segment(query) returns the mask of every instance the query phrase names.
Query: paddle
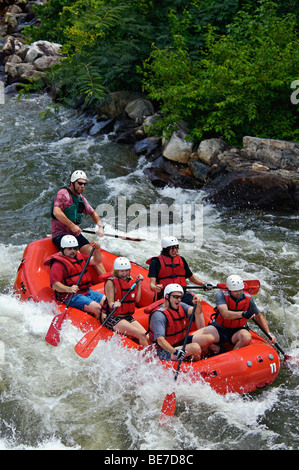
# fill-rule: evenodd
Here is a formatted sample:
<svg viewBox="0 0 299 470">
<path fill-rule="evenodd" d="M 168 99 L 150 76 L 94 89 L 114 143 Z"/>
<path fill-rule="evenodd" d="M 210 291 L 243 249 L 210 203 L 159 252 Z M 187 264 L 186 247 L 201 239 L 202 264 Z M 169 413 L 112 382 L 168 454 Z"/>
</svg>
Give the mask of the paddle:
<svg viewBox="0 0 299 470">
<path fill-rule="evenodd" d="M 276 343 L 272 343 L 281 354 L 283 354 L 284 358 L 284 365 L 285 363 L 286 365 L 287 361 L 292 360 L 297 366 L 299 363 L 299 362 L 298 358 L 293 357 L 286 354 L 282 349 L 277 342 Z M 251 317 L 251 319 L 260 329 L 267 337 L 268 339 L 272 340 L 272 338 L 270 334 L 262 327 L 254 317 Z"/>
<path fill-rule="evenodd" d="M 245 284 L 244 291 L 248 292 L 250 294 L 254 295 L 258 293 L 260 288 L 260 281 L 258 280 L 245 280 L 244 283 Z M 215 286 L 212 286 L 213 290 L 214 289 L 218 288 L 224 290 L 228 287 L 226 287 L 226 283 L 219 283 Z M 202 289 L 205 287 L 203 286 L 192 286 L 188 285 L 187 287 L 186 285 L 186 289 Z"/>
<path fill-rule="evenodd" d="M 175 392 L 170 393 L 172 394 L 167 394 L 164 400 L 161 410 L 160 421 L 163 426 L 167 423 L 169 417 L 171 417 L 174 415 L 176 404 L 176 397 Z M 191 316 L 190 320 L 184 340 L 182 348 L 183 351 L 185 351 L 187 341 L 195 313 L 196 305 L 194 305 Z M 174 381 L 176 381 L 178 376 L 181 365 L 181 363 L 183 359 L 182 358 L 178 361 L 178 365 L 174 376 Z"/>
<path fill-rule="evenodd" d="M 97 345 L 99 341 L 99 335 L 100 331 L 105 324 L 114 313 L 118 307 L 115 307 L 106 318 L 99 328 L 95 330 L 90 331 L 82 337 L 80 341 L 75 345 L 75 350 L 78 355 L 83 358 L 88 358 L 93 351 Z M 136 286 L 139 281 L 138 279 L 131 287 L 121 300 L 121 304 L 125 299 Z"/>
<path fill-rule="evenodd" d="M 134 238 L 122 235 L 112 234 L 106 233 L 105 231 L 104 236 L 105 236 L 117 238 L 120 238 L 124 240 L 137 241 L 135 242 L 145 241 L 145 239 L 138 238 Z M 94 234 L 95 236 L 95 231 L 84 229 L 83 232 L 86 233 Z"/>
<path fill-rule="evenodd" d="M 63 322 L 70 304 L 75 293 L 72 293 L 66 304 L 64 311 L 56 315 L 52 321 L 46 336 L 45 341 L 54 346 L 58 346 L 60 339 L 60 334 L 61 326 Z M 92 248 L 84 267 L 80 275 L 76 285 L 79 285 L 80 281 L 81 281 L 82 277 L 86 270 L 95 248 Z"/>
</svg>

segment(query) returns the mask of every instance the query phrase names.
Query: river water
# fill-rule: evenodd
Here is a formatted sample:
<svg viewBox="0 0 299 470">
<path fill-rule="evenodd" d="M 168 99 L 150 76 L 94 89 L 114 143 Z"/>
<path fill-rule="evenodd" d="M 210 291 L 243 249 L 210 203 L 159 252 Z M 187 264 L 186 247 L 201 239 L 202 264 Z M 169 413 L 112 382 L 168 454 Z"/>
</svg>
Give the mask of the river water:
<svg viewBox="0 0 299 470">
<path fill-rule="evenodd" d="M 141 223 L 134 233 L 128 225 L 119 206 L 125 207 L 129 220 L 134 220 L 134 211 L 148 211 L 155 204 L 201 207 L 204 192 L 170 188 L 158 189 L 153 187 L 142 171 L 147 162 L 142 156 L 138 157 L 104 137 L 77 136 L 76 130 L 85 125 L 87 118 L 69 110 L 52 111 L 48 120 L 41 120 L 39 114 L 50 102 L 47 96 L 33 96 L 19 100 L 7 95 L 0 111 L 1 218 L 0 315 L 0 449 L 22 449 L 184 450 L 299 449 L 298 428 L 298 369 L 282 367 L 277 380 L 267 389 L 244 396 L 235 395 L 219 396 L 205 384 L 176 383 L 177 406 L 175 416 L 168 426 L 160 427 L 159 416 L 165 394 L 173 390 L 173 375 L 156 367 L 152 369 L 137 352 L 120 349 L 116 336 L 110 343 L 101 342 L 88 360 L 78 358 L 73 347 L 83 335 L 67 322 L 63 326 L 61 343 L 56 349 L 48 345 L 44 338 L 53 317 L 53 307 L 49 304 L 21 303 L 13 292 L 13 285 L 25 245 L 50 233 L 49 207 L 56 190 L 65 184 L 74 169 L 81 168 L 87 172 L 90 181 L 84 192 L 94 207 L 112 208 L 104 220 L 107 232 L 117 228 L 147 238 L 147 242 L 132 242 L 106 237 L 102 242 L 103 248 L 128 257 L 143 265 L 148 257 L 159 253 L 159 242 L 155 227 Z M 282 348 L 290 355 L 299 357 L 299 303 L 298 214 L 228 210 L 205 204 L 202 210 L 202 231 L 198 224 L 193 244 L 180 240 L 180 253 L 185 256 L 195 274 L 211 282 L 224 282 L 228 274 L 236 273 L 247 279 L 259 279 L 262 285 L 255 301 L 265 315 Z M 213 304 L 215 292 L 207 292 L 202 296 Z M 91 228 L 90 220 L 84 219 L 84 226 Z"/>
</svg>

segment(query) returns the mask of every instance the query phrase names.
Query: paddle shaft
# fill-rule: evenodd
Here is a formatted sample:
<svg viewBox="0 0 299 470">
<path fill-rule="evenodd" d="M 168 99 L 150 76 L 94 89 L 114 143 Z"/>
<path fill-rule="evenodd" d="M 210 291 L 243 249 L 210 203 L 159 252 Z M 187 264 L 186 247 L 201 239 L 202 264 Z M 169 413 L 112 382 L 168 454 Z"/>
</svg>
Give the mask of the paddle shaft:
<svg viewBox="0 0 299 470">
<path fill-rule="evenodd" d="M 87 358 L 95 348 L 97 346 L 99 339 L 99 333 L 102 328 L 114 313 L 118 307 L 115 307 L 106 318 L 99 328 L 93 331 L 88 332 L 77 344 L 75 347 L 75 350 L 78 355 L 82 357 Z M 137 280 L 131 287 L 121 300 L 121 304 L 125 299 L 132 291 L 141 280 Z"/>
<path fill-rule="evenodd" d="M 189 323 L 186 334 L 183 344 L 182 349 L 183 350 L 185 351 L 189 334 L 194 317 L 195 313 L 196 305 L 194 305 Z M 179 359 L 178 365 L 174 378 L 175 382 L 176 381 L 178 376 L 181 365 L 183 358 L 181 358 L 182 359 Z"/>
<path fill-rule="evenodd" d="M 176 397 L 175 392 L 170 393 L 172 394 L 167 394 L 163 402 L 161 410 L 160 422 L 161 422 L 163 426 L 167 423 L 167 418 L 173 416 L 175 412 L 176 402 Z M 186 346 L 191 327 L 194 317 L 195 313 L 196 305 L 194 305 L 191 316 L 182 348 L 185 351 Z M 174 381 L 176 381 L 178 376 L 181 364 L 183 358 L 180 358 L 178 364 L 174 377 Z"/>
<path fill-rule="evenodd" d="M 106 318 L 99 328 L 99 329 L 103 327 L 109 319 L 119 307 L 115 307 Z M 125 299 L 132 291 L 136 286 L 139 281 L 139 280 L 133 284 L 129 290 L 124 296 L 121 300 L 120 302 L 122 303 Z"/>
<path fill-rule="evenodd" d="M 45 339 L 48 343 L 54 346 L 57 346 L 60 340 L 60 330 L 61 326 L 66 314 L 75 293 L 72 293 L 66 304 L 66 306 L 63 312 L 55 316 L 51 323 Z M 86 270 L 95 249 L 94 246 L 90 253 L 82 271 L 75 286 L 78 286 Z"/>
<path fill-rule="evenodd" d="M 257 320 L 253 317 L 251 317 L 251 319 L 260 329 L 267 337 L 269 339 L 272 341 L 272 337 L 271 336 L 264 328 L 264 327 L 259 324 Z M 277 343 L 273 343 L 273 344 L 277 349 L 279 351 L 285 356 L 287 356 L 280 346 Z"/>
<path fill-rule="evenodd" d="M 116 238 L 120 238 L 125 240 L 136 241 L 136 242 L 145 241 L 145 239 L 135 238 L 130 237 L 121 235 L 114 234 L 110 234 L 105 232 L 104 235 L 105 236 Z M 95 231 L 84 229 L 83 232 L 95 235 Z"/>
<path fill-rule="evenodd" d="M 248 281 L 244 281 L 245 286 L 244 287 L 244 291 L 254 295 L 258 293 L 260 288 L 260 281 L 256 280 L 246 280 Z M 219 283 L 215 286 L 211 286 L 211 289 L 215 289 L 218 288 L 223 290 L 227 290 L 226 283 Z M 186 285 L 186 289 L 204 289 L 204 286 L 192 286 L 188 285 L 187 287 Z"/>
</svg>

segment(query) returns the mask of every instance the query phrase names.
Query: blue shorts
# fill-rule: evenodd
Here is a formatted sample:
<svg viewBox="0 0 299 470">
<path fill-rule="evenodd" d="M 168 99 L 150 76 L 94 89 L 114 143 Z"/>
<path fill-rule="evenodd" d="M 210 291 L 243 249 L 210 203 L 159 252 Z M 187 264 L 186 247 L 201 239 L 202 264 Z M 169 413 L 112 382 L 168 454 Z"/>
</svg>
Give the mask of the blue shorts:
<svg viewBox="0 0 299 470">
<path fill-rule="evenodd" d="M 94 291 L 90 288 L 88 294 L 85 295 L 79 294 L 74 295 L 70 303 L 70 306 L 84 311 L 84 306 L 89 304 L 94 301 L 99 303 L 101 300 L 104 294 Z M 67 303 L 67 299 L 66 301 L 63 303 Z"/>
</svg>

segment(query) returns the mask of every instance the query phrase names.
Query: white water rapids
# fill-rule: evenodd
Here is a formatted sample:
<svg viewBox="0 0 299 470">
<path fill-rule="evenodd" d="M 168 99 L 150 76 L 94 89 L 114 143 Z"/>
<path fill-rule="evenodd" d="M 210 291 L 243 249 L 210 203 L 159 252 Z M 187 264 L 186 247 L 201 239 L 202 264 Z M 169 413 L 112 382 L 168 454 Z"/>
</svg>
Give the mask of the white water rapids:
<svg viewBox="0 0 299 470">
<path fill-rule="evenodd" d="M 174 389 L 173 375 L 157 365 L 150 365 L 136 352 L 119 347 L 116 336 L 109 343 L 101 342 L 89 359 L 80 359 L 73 350 L 82 334 L 67 321 L 63 326 L 61 343 L 56 349 L 45 342 L 44 338 L 53 317 L 53 305 L 45 303 L 20 302 L 13 292 L 13 285 L 25 245 L 50 233 L 49 209 L 54 194 L 68 179 L 71 171 L 80 167 L 87 172 L 90 181 L 84 193 L 94 207 L 107 202 L 117 210 L 118 197 L 125 197 L 127 205 L 138 204 L 146 208 L 153 204 L 201 204 L 203 192 L 171 188 L 158 189 L 153 187 L 142 171 L 147 162 L 101 136 L 93 138 L 89 136 L 72 137 L 70 131 L 81 126 L 87 118 L 65 110 L 43 122 L 37 115 L 50 102 L 46 96 L 33 96 L 19 101 L 9 97 L 0 110 L 1 225 L 0 304 L 0 449 L 98 449 L 143 450 L 298 449 L 298 370 L 282 367 L 277 380 L 267 389 L 244 396 L 231 394 L 220 397 L 204 383 L 175 383 L 177 406 L 175 416 L 168 426 L 162 428 L 158 419 L 165 395 Z M 299 356 L 298 234 L 299 230 L 298 213 L 268 213 L 256 211 L 230 211 L 205 204 L 203 210 L 203 243 L 196 242 L 191 250 L 180 242 L 180 253 L 185 256 L 195 274 L 212 283 L 223 282 L 230 273 L 240 274 L 244 279 L 259 279 L 262 287 L 254 300 L 266 317 L 282 348 L 290 355 Z M 104 249 L 128 257 L 144 266 L 147 258 L 160 252 L 160 243 L 153 228 L 147 226 L 132 234 L 148 240 L 140 243 L 106 237 L 101 245 Z M 107 232 L 115 230 L 112 221 L 104 218 Z M 214 291 L 203 294 L 204 299 L 214 303 Z M 83 225 L 90 228 L 90 221 L 85 219 Z"/>
</svg>

